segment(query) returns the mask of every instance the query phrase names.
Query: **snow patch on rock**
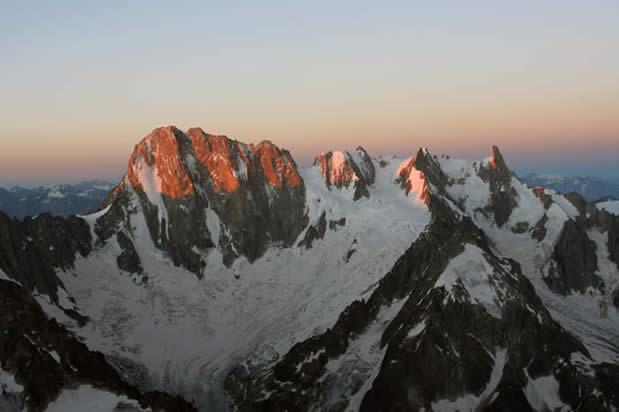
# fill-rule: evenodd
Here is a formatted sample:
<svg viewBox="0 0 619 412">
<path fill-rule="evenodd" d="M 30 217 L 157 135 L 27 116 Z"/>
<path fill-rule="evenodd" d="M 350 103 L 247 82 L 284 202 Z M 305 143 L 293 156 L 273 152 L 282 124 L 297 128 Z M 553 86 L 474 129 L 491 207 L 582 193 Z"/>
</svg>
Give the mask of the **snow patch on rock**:
<svg viewBox="0 0 619 412">
<path fill-rule="evenodd" d="M 150 407 L 146 409 L 141 408 L 136 400 L 130 400 L 127 396 L 119 395 L 106 391 L 101 390 L 89 385 L 82 385 L 75 389 L 65 389 L 59 394 L 58 398 L 48 405 L 46 412 L 107 412 L 119 410 L 132 410 L 140 412 L 144 412 L 151 411 Z"/>
<path fill-rule="evenodd" d="M 612 214 L 619 215 L 619 201 L 607 201 L 598 203 L 597 204 L 598 209 L 602 210 L 606 210 L 608 212 Z"/>
<path fill-rule="evenodd" d="M 451 260 L 436 282 L 435 287 L 443 287 L 448 293 L 446 300 L 453 299 L 458 299 L 458 294 L 454 289 L 464 290 L 472 302 L 475 302 L 484 306 L 488 313 L 498 318 L 502 318 L 496 289 L 499 287 L 492 278 L 494 269 L 487 261 L 482 250 L 476 246 L 466 243 L 464 252 Z"/>
</svg>

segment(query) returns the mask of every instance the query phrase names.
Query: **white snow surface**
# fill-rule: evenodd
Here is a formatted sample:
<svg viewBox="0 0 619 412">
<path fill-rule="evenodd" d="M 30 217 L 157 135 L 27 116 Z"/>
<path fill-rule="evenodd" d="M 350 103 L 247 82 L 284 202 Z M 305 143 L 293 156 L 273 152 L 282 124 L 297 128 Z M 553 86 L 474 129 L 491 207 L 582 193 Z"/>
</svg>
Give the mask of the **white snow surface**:
<svg viewBox="0 0 619 412">
<path fill-rule="evenodd" d="M 86 258 L 78 258 L 72 272 L 58 272 L 59 276 L 81 313 L 92 319 L 84 328 L 79 328 L 60 311 L 44 306 L 48 313 L 69 326 L 91 349 L 128 358 L 146 366 L 154 387 L 184 395 L 188 399 L 195 399 L 199 410 L 220 410 L 226 407 L 222 384 L 232 366 L 248 358 L 255 363 L 267 365 L 273 363 L 295 343 L 322 332 L 333 325 L 342 311 L 355 299 L 367 298 L 380 280 L 429 223 L 430 213 L 424 205 L 413 204 L 400 187 L 394 183 L 396 169 L 403 159 L 391 159 L 384 169 L 375 160 L 376 184 L 369 188 L 370 198 L 353 202 L 352 188 L 329 192 L 318 167 L 299 170 L 306 185 L 307 212 L 311 224 L 316 224 L 324 211 L 330 220 L 346 217 L 346 225 L 329 231 L 310 248 L 270 248 L 265 255 L 251 264 L 243 257 L 236 260 L 231 268 L 224 267 L 219 251 L 214 249 L 206 254 L 208 262 L 202 279 L 172 264 L 152 243 L 143 215 L 139 213 L 131 216 L 135 246 L 148 277 L 146 284 L 141 284 L 117 269 L 116 258 L 121 252 L 117 242 L 109 242 Z M 207 226 L 217 241 L 217 226 L 226 231 L 214 212 L 206 211 Z M 355 249 L 348 262 L 347 253 Z M 138 199 L 133 199 L 134 206 L 139 207 Z M 150 176 L 144 168 L 144 179 Z"/>
<path fill-rule="evenodd" d="M 146 412 L 152 409 L 141 409 L 137 400 L 131 400 L 127 397 L 123 395 L 119 395 L 106 391 L 98 389 L 89 385 L 82 385 L 75 389 L 65 389 L 59 394 L 58 398 L 50 403 L 45 412 L 111 412 L 117 410 L 117 406 L 121 410 Z"/>
<path fill-rule="evenodd" d="M 21 412 L 25 409 L 22 409 L 23 391 L 24 390 L 23 386 L 16 382 L 15 377 L 13 374 L 3 369 L 0 361 L 0 411 L 5 412 Z"/>
<path fill-rule="evenodd" d="M 17 281 L 11 278 L 1 269 L 0 270 L 0 279 L 9 281 L 21 286 L 21 284 Z"/>
<path fill-rule="evenodd" d="M 408 177 L 407 176 L 407 181 L 410 185 L 410 190 L 415 196 L 415 203 L 419 205 L 424 204 L 424 199 L 423 201 L 422 196 L 426 188 L 426 181 L 423 173 L 415 168 L 412 168 Z M 400 177 L 405 168 L 413 161 L 414 157 L 410 157 L 409 159 L 403 161 L 398 168 L 396 172 L 396 176 Z"/>
<path fill-rule="evenodd" d="M 528 401 L 535 411 L 545 411 L 547 410 L 560 412 L 572 410 L 561 401 L 559 394 L 559 383 L 554 376 L 544 376 L 533 379 L 529 376 L 527 371 L 525 369 L 525 373 L 528 379 L 527 385 L 525 388 L 525 395 Z"/>
<path fill-rule="evenodd" d="M 461 254 L 451 260 L 448 265 L 435 283 L 435 287 L 444 287 L 448 293 L 446 299 L 455 299 L 453 292 L 455 286 L 459 286 L 467 293 L 470 302 L 483 305 L 489 314 L 501 319 L 500 296 L 504 294 L 499 283 L 494 281 L 492 277 L 494 269 L 487 261 L 482 250 L 476 246 L 470 244 L 466 244 L 465 249 Z"/>
<path fill-rule="evenodd" d="M 607 201 L 603 202 L 597 203 L 597 207 L 600 209 L 603 209 L 607 211 L 612 214 L 619 215 L 619 201 Z"/>
<path fill-rule="evenodd" d="M 157 207 L 158 221 L 160 224 L 165 217 L 166 226 L 169 222 L 168 213 L 162 195 L 162 181 L 158 172 L 158 167 L 165 167 L 168 165 L 157 165 L 149 166 L 143 158 L 139 157 L 131 166 L 141 185 L 143 190 L 151 204 Z M 125 180 L 125 184 L 128 188 L 130 186 L 129 182 Z"/>
<path fill-rule="evenodd" d="M 0 395 L 3 393 L 19 393 L 23 392 L 23 386 L 17 383 L 13 374 L 3 369 L 0 361 Z"/>
</svg>

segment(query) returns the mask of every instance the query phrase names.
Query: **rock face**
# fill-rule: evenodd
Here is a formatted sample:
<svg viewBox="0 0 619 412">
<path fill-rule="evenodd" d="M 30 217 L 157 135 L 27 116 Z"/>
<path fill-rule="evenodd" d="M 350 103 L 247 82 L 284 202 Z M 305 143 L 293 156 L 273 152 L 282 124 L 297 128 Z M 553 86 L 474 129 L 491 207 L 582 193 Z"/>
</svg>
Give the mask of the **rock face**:
<svg viewBox="0 0 619 412">
<path fill-rule="evenodd" d="M 57 301 L 57 287 L 61 284 L 55 273 L 56 269 L 72 269 L 76 255 L 86 256 L 92 251 L 91 234 L 87 223 L 81 219 L 73 216 L 67 219 L 53 216 L 47 213 L 34 218 L 27 218 L 22 221 L 11 219 L 0 211 L 0 269 L 17 281 L 25 288 L 30 291 L 36 290 L 41 293 L 49 295 L 53 301 Z"/>
<path fill-rule="evenodd" d="M 515 199 L 517 195 L 511 184 L 511 180 L 514 175 L 508 168 L 497 146 L 492 146 L 492 157 L 489 163 L 481 166 L 479 176 L 485 181 L 489 183 L 491 194 L 491 201 L 489 207 L 495 218 L 496 225 L 500 227 L 506 223 L 517 204 Z"/>
<path fill-rule="evenodd" d="M 619 265 L 619 216 L 613 216 L 608 226 L 608 247 L 609 251 L 610 259 L 618 265 Z"/>
<path fill-rule="evenodd" d="M 598 289 L 603 285 L 599 278 L 595 273 L 598 269 L 597 261 L 596 246 L 588 237 L 585 231 L 582 227 L 572 220 L 568 220 L 565 224 L 555 248 L 553 256 L 554 260 L 549 269 L 549 275 L 544 279 L 550 288 L 555 291 L 564 294 L 574 291 L 584 293 L 589 286 Z"/>
<path fill-rule="evenodd" d="M 157 411 L 191 411 L 195 410 L 189 403 L 179 397 L 157 392 L 142 393 L 135 387 L 124 382 L 118 372 L 108 364 L 103 354 L 91 351 L 68 332 L 54 320 L 49 320 L 40 307 L 24 289 L 11 282 L 0 279 L 0 329 L 11 333 L 5 333 L 0 341 L 0 364 L 2 369 L 13 374 L 15 381 L 23 387 L 23 391 L 14 397 L 13 403 L 21 408 L 25 406 L 30 411 L 43 411 L 49 403 L 55 399 L 64 388 L 75 388 L 80 385 L 90 385 L 109 392 L 127 396 L 138 401 L 143 408 L 149 407 Z M 5 394 L 0 391 L 0 399 Z"/>
<path fill-rule="evenodd" d="M 313 243 L 315 240 L 324 238 L 327 228 L 326 212 L 323 212 L 319 219 L 318 224 L 309 226 L 303 238 L 299 244 L 300 247 L 304 247 L 307 249 L 311 248 Z M 335 230 L 335 221 L 331 221 L 330 222 L 330 230 Z M 332 226 L 331 222 L 333 222 Z"/>
<path fill-rule="evenodd" d="M 401 163 L 396 173 L 397 176 L 396 181 L 404 190 L 408 196 L 412 191 L 415 195 L 415 201 L 419 204 L 429 204 L 430 197 L 426 181 L 426 175 L 422 170 L 433 169 L 435 165 L 426 158 L 426 151 L 420 149 L 420 151 L 414 156 Z"/>
<path fill-rule="evenodd" d="M 326 184 L 329 188 L 334 187 L 339 189 L 343 187 L 348 188 L 352 183 L 354 186 L 354 199 L 355 201 L 363 197 L 369 197 L 368 186 L 374 184 L 376 173 L 374 166 L 371 159 L 367 153 L 362 147 L 358 147 L 353 153 L 337 151 L 333 151 L 326 153 L 322 153 L 315 158 L 314 165 L 318 166 Z"/>
<path fill-rule="evenodd" d="M 142 274 L 144 270 L 139 257 L 132 242 L 124 232 L 117 232 L 117 241 L 123 252 L 117 257 L 117 265 L 122 270 L 132 273 Z"/>
<path fill-rule="evenodd" d="M 210 135 L 198 128 L 191 129 L 186 133 L 172 126 L 157 129 L 139 143 L 131 157 L 127 174 L 106 204 L 113 209 L 111 218 L 105 217 L 97 225 L 102 241 L 119 226 L 131 238 L 132 230 L 127 218 L 136 212 L 130 198 L 135 194 L 139 201 L 139 210 L 143 211 L 151 237 L 156 246 L 168 254 L 176 266 L 182 266 L 201 276 L 206 263 L 202 255 L 216 246 L 224 256 L 224 263 L 229 265 L 240 256 L 244 256 L 251 262 L 261 256 L 269 246 L 291 246 L 308 222 L 305 213 L 305 188 L 291 155 L 268 141 L 255 145 L 247 145 L 223 136 Z"/>
</svg>

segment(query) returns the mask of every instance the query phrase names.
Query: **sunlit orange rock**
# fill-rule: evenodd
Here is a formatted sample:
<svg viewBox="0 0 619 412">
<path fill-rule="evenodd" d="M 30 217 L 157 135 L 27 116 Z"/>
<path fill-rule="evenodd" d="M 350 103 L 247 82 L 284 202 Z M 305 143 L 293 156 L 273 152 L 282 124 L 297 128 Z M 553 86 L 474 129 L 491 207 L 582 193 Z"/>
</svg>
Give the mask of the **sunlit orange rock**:
<svg viewBox="0 0 619 412">
<path fill-rule="evenodd" d="M 536 187 L 533 189 L 536 194 L 536 195 L 540 196 L 545 194 L 545 188 L 541 187 Z"/>
<path fill-rule="evenodd" d="M 289 153 L 285 151 L 281 151 L 271 142 L 266 140 L 256 145 L 250 144 L 249 148 L 255 158 L 259 160 L 266 178 L 270 185 L 279 188 L 284 185 L 288 187 L 293 187 L 301 185 L 302 181 L 296 170 L 294 163 Z"/>
<path fill-rule="evenodd" d="M 328 154 L 322 153 L 316 157 L 315 162 L 319 167 L 322 175 L 327 185 L 332 184 L 338 187 L 346 186 L 351 182 L 358 179 L 358 177 L 351 165 L 347 160 L 346 155 L 340 151 L 335 151 Z"/>
<path fill-rule="evenodd" d="M 127 177 L 133 187 L 145 190 L 141 181 L 139 167 L 149 167 L 148 173 L 154 173 L 153 179 L 158 191 L 170 197 L 177 198 L 187 197 L 194 193 L 193 184 L 188 174 L 179 161 L 178 144 L 175 133 L 181 133 L 173 125 L 156 129 L 146 137 L 136 146 L 130 159 Z M 140 166 L 140 161 L 144 162 Z"/>
<path fill-rule="evenodd" d="M 493 169 L 497 169 L 497 167 L 501 167 L 506 170 L 506 167 L 502 156 L 498 147 L 494 145 L 492 147 L 492 156 L 490 164 Z"/>
<path fill-rule="evenodd" d="M 207 168 L 213 180 L 216 190 L 222 190 L 226 192 L 231 192 L 235 190 L 240 186 L 239 179 L 236 173 L 236 167 L 232 159 L 229 148 L 230 140 L 225 136 L 209 135 L 199 128 L 193 128 L 188 130 L 187 134 L 191 139 L 197 159 Z M 245 164 L 247 167 L 247 162 L 245 157 Z"/>
<path fill-rule="evenodd" d="M 430 197 L 427 185 L 425 173 L 416 169 L 417 157 L 419 154 L 408 159 L 401 163 L 396 173 L 397 179 L 405 190 L 407 195 L 412 192 L 416 193 L 415 203 L 422 204 L 428 205 Z"/>
</svg>

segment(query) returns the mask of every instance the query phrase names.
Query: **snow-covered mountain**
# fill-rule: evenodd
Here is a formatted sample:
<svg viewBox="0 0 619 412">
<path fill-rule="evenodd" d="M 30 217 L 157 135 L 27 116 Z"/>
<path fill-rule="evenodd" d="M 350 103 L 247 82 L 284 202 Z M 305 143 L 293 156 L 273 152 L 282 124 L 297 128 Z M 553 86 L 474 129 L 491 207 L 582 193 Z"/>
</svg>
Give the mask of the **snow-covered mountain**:
<svg viewBox="0 0 619 412">
<path fill-rule="evenodd" d="M 372 157 L 363 149 L 318 154 L 313 167 L 299 169 L 288 152 L 267 141 L 250 145 L 195 129 L 184 132 L 172 126 L 159 128 L 137 144 L 124 177 L 96 214 L 63 218 L 44 215 L 21 222 L 0 216 L 0 283 L 19 289 L 25 299 L 59 323 L 65 334 L 80 341 L 121 377 L 124 390 L 116 389 L 107 381 L 98 388 L 150 407 L 174 410 L 170 403 L 145 404 L 146 393 L 181 395 L 198 410 L 280 411 L 469 410 L 613 410 L 619 406 L 619 215 L 575 195 L 565 196 L 551 189 L 531 188 L 512 174 L 496 146 L 490 158 L 469 162 L 419 149 L 410 158 Z M 77 369 L 73 377 L 47 390 L 45 399 L 71 399 L 62 392 L 81 384 L 87 396 L 94 379 L 66 358 L 72 351 L 50 337 L 50 332 L 34 326 L 10 332 L 15 339 L 27 342 L 42 354 L 56 351 L 63 365 Z M 15 351 L 0 342 L 0 368 L 10 387 L 2 399 L 43 411 L 45 400 L 32 401 L 32 380 Z"/>
<path fill-rule="evenodd" d="M 619 199 L 619 180 L 615 179 L 604 179 L 596 177 L 562 176 L 529 173 L 520 178 L 523 182 L 533 187 L 543 187 L 557 191 L 561 193 L 577 193 L 586 200 L 591 201 L 595 201 L 606 198 Z"/>
<path fill-rule="evenodd" d="M 47 187 L 27 188 L 16 186 L 9 189 L 0 188 L 0 210 L 12 217 L 22 219 L 27 216 L 34 216 L 47 212 L 59 216 L 67 216 L 86 212 L 98 208 L 108 195 L 114 185 L 108 182 L 100 181 L 87 181 L 72 185 L 66 184 Z"/>
</svg>

